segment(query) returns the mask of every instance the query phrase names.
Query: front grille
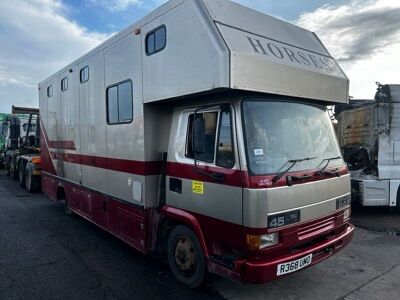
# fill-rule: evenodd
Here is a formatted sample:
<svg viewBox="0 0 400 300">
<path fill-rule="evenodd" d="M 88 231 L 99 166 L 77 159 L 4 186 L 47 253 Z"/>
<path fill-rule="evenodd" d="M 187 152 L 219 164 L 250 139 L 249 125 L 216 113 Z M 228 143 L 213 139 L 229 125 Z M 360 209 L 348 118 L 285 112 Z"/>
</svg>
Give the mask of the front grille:
<svg viewBox="0 0 400 300">
<path fill-rule="evenodd" d="M 298 238 L 299 240 L 303 240 L 318 236 L 322 234 L 330 231 L 334 229 L 335 227 L 335 218 L 336 217 L 332 216 L 321 220 L 315 221 L 311 223 L 308 223 L 300 227 L 297 232 Z"/>
</svg>

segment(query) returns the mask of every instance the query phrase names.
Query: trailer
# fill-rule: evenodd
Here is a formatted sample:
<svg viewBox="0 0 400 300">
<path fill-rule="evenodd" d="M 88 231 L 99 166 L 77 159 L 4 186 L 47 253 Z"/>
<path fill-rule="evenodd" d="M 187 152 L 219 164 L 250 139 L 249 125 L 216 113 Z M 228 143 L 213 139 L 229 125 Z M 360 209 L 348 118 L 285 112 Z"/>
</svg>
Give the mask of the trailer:
<svg viewBox="0 0 400 300">
<path fill-rule="evenodd" d="M 400 85 L 393 84 L 387 85 L 378 84 L 378 89 L 374 100 L 351 101 L 349 105 L 337 105 L 337 112 L 338 126 L 337 126 L 339 142 L 350 169 L 352 184 L 353 201 L 363 206 L 385 206 L 392 207 L 400 211 L 400 173 L 399 169 L 400 163 L 400 119 L 399 115 L 400 105 Z"/>
<path fill-rule="evenodd" d="M 51 199 L 64 202 L 66 212 L 79 215 L 121 239 L 141 252 L 166 255 L 172 273 L 178 280 L 191 287 L 200 286 L 207 272 L 246 282 L 261 283 L 275 279 L 318 263 L 344 248 L 351 240 L 354 228 L 350 223 L 350 178 L 325 106 L 348 101 L 349 80 L 314 33 L 226 0 L 171 0 L 140 20 L 39 84 L 42 143 L 42 189 Z"/>
</svg>

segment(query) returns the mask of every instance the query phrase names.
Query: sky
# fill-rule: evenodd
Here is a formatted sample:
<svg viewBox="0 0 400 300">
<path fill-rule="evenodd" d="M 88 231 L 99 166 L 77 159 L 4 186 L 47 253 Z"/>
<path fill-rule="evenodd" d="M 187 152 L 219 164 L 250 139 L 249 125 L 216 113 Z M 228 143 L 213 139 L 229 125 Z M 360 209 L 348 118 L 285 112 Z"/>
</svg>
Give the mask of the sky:
<svg viewBox="0 0 400 300">
<path fill-rule="evenodd" d="M 0 112 L 9 112 L 12 105 L 38 107 L 37 84 L 55 72 L 87 52 L 117 32 L 128 26 L 166 1 L 161 0 L 14 0 L 0 0 Z M 400 63 L 400 0 L 282 0 L 278 1 L 266 0 L 234 0 L 244 5 L 310 30 L 316 32 L 333 57 L 337 60 L 351 81 L 350 96 L 359 99 L 373 99 L 375 92 L 375 82 L 388 83 L 399 83 Z"/>
</svg>

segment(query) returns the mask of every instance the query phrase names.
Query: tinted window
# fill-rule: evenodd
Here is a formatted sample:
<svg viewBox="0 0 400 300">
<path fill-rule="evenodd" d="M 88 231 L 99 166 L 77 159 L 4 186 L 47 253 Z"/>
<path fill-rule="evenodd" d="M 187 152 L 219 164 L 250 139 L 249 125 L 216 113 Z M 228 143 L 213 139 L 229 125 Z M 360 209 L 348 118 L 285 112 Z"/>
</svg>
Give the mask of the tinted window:
<svg viewBox="0 0 400 300">
<path fill-rule="evenodd" d="M 167 34 L 165 26 L 161 26 L 148 34 L 146 38 L 146 51 L 147 55 L 151 55 L 156 53 L 162 50 L 166 47 L 166 34 Z"/>
<path fill-rule="evenodd" d="M 155 53 L 155 42 L 154 33 L 150 35 L 149 35 L 147 39 L 147 52 L 148 54 L 152 54 Z"/>
<path fill-rule="evenodd" d="M 155 32 L 155 51 L 159 51 L 163 49 L 165 47 L 166 43 L 166 28 L 164 27 L 162 27 L 156 31 Z"/>
<path fill-rule="evenodd" d="M 63 80 L 62 78 L 61 85 L 61 89 L 62 91 L 66 91 L 68 88 L 68 79 L 66 76 Z"/>
<path fill-rule="evenodd" d="M 109 88 L 107 92 L 108 110 L 108 123 L 113 124 L 118 123 L 118 88 L 116 85 L 115 87 Z"/>
<path fill-rule="evenodd" d="M 128 123 L 132 122 L 133 118 L 133 104 L 132 85 L 132 81 L 128 81 L 115 85 L 107 89 L 107 119 L 109 124 L 117 124 Z"/>
<path fill-rule="evenodd" d="M 132 100 L 132 85 L 130 81 L 118 85 L 118 92 L 119 114 L 119 121 L 120 123 L 131 122 L 132 120 L 133 101 Z"/>
<path fill-rule="evenodd" d="M 80 71 L 80 82 L 83 83 L 88 81 L 89 79 L 89 67 L 87 66 L 83 68 Z"/>
<path fill-rule="evenodd" d="M 53 95 L 53 88 L 51 84 L 47 89 L 47 95 L 48 97 L 52 97 Z"/>
<path fill-rule="evenodd" d="M 231 116 L 230 112 L 222 112 L 221 115 L 220 122 L 219 137 L 218 146 L 217 161 L 217 165 L 222 167 L 229 168 L 233 167 L 234 163 L 234 157 L 232 137 L 232 131 Z"/>
</svg>

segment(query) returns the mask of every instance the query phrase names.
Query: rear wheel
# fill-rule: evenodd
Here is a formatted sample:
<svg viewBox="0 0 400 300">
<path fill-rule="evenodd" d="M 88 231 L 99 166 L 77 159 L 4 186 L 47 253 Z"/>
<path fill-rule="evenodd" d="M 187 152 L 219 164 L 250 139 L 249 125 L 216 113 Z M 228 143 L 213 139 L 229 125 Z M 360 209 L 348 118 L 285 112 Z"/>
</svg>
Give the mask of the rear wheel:
<svg viewBox="0 0 400 300">
<path fill-rule="evenodd" d="M 11 159 L 9 167 L 9 174 L 11 178 L 15 180 L 16 179 L 18 178 L 18 173 L 16 169 L 16 163 L 14 159 Z"/>
<path fill-rule="evenodd" d="M 31 193 L 36 192 L 40 190 L 40 179 L 36 176 L 32 176 L 31 172 L 28 168 L 25 173 L 26 173 L 25 180 L 25 187 L 27 190 L 27 191 Z"/>
<path fill-rule="evenodd" d="M 19 182 L 21 186 L 21 187 L 25 187 L 25 170 L 23 161 L 21 161 L 19 165 L 18 172 L 18 176 Z"/>
<path fill-rule="evenodd" d="M 199 242 L 196 236 L 192 230 L 186 226 L 182 225 L 175 227 L 169 235 L 167 248 L 168 262 L 171 270 L 175 278 L 186 285 L 192 288 L 197 288 L 203 283 L 206 273 L 206 266 L 203 252 Z"/>
</svg>

